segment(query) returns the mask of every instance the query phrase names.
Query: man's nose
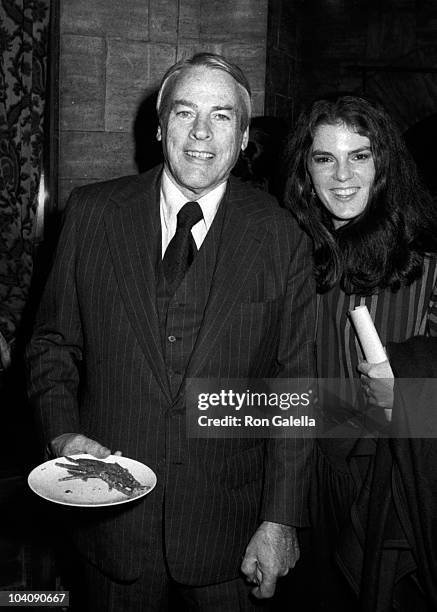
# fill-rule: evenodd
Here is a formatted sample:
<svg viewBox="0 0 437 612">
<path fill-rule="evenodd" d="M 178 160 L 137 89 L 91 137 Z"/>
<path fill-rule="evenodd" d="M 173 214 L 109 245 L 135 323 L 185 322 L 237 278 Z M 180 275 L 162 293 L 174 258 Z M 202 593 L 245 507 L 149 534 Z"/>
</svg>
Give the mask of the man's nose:
<svg viewBox="0 0 437 612">
<path fill-rule="evenodd" d="M 353 176 L 353 171 L 349 160 L 338 160 L 338 161 L 335 167 L 335 178 L 340 181 L 345 181 L 349 179 Z"/>
<path fill-rule="evenodd" d="M 190 135 L 197 140 L 205 140 L 211 138 L 211 127 L 208 118 L 201 117 L 197 117 L 193 124 Z"/>
</svg>

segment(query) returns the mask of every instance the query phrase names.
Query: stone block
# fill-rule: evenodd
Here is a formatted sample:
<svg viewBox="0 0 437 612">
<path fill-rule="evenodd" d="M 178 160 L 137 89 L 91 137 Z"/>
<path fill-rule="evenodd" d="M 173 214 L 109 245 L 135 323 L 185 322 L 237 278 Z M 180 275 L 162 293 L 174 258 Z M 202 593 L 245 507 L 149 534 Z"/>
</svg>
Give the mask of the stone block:
<svg viewBox="0 0 437 612">
<path fill-rule="evenodd" d="M 60 124 L 62 129 L 85 130 L 101 130 L 104 126 L 105 82 L 105 44 L 102 38 L 78 36 L 74 35 L 62 35 L 60 46 Z"/>
<path fill-rule="evenodd" d="M 367 57 L 374 59 L 381 59 L 384 61 L 389 61 L 407 54 L 408 52 L 413 51 L 416 46 L 416 23 L 414 9 L 410 12 L 406 6 L 403 10 L 397 1 L 394 6 L 388 6 L 383 10 L 374 10 L 369 13 L 369 25 L 366 29 Z"/>
<path fill-rule="evenodd" d="M 296 26 L 297 18 L 295 12 L 290 8 L 285 8 L 289 5 L 283 3 L 283 9 L 281 13 L 281 19 L 279 24 L 277 42 L 278 48 L 288 53 L 295 53 L 296 45 L 297 28 Z"/>
<path fill-rule="evenodd" d="M 148 4 L 147 0 L 66 0 L 60 2 L 61 12 L 60 18 L 61 32 L 94 36 L 110 36 L 140 40 L 149 40 L 149 25 Z"/>
<path fill-rule="evenodd" d="M 224 42 L 221 46 L 223 54 L 229 59 L 237 64 L 245 73 L 253 90 L 264 90 L 265 82 L 266 49 L 265 44 L 235 43 Z"/>
<path fill-rule="evenodd" d="M 200 35 L 201 19 L 201 0 L 181 0 L 180 4 L 179 21 L 178 25 L 179 39 L 198 39 Z"/>
<path fill-rule="evenodd" d="M 273 47 L 277 46 L 278 42 L 278 35 L 281 19 L 281 12 L 282 0 L 270 0 L 268 7 L 268 16 L 267 37 L 267 41 L 268 45 Z"/>
<path fill-rule="evenodd" d="M 149 43 L 114 39 L 107 40 L 106 89 L 105 130 L 110 131 L 129 131 L 135 118 L 135 113 L 139 103 L 149 85 Z"/>
<path fill-rule="evenodd" d="M 205 39 L 216 40 L 240 40 L 257 42 L 264 41 L 266 37 L 267 26 L 268 0 L 208 0 L 210 1 L 201 3 L 201 37 Z"/>
<path fill-rule="evenodd" d="M 136 173 L 136 168 L 134 160 L 134 143 L 131 134 L 101 132 L 61 132 L 60 139 L 60 156 L 59 179 L 64 180 L 82 180 L 86 182 L 109 179 L 128 174 Z"/>
<path fill-rule="evenodd" d="M 202 48 L 202 43 L 199 41 L 183 41 L 178 44 L 176 61 L 192 56 L 194 53 L 206 50 Z"/>
<path fill-rule="evenodd" d="M 288 124 L 292 124 L 294 117 L 294 109 L 293 100 L 289 97 L 276 94 L 275 97 L 275 116 L 284 120 Z"/>
<path fill-rule="evenodd" d="M 292 60 L 282 52 L 270 48 L 267 58 L 267 62 L 266 71 L 268 79 L 268 87 L 272 89 L 276 93 L 287 96 L 289 92 L 289 82 L 290 64 Z"/>
<path fill-rule="evenodd" d="M 150 44 L 149 61 L 149 79 L 148 86 L 149 90 L 153 90 L 159 87 L 162 78 L 167 69 L 175 63 L 176 59 L 176 51 L 174 45 L 156 44 Z"/>
<path fill-rule="evenodd" d="M 155 42 L 176 42 L 178 35 L 178 4 L 177 0 L 149 0 L 149 24 L 150 40 Z"/>
<path fill-rule="evenodd" d="M 267 86 L 266 89 L 265 93 L 264 110 L 264 114 L 268 116 L 275 116 L 275 103 L 274 94 Z"/>
<path fill-rule="evenodd" d="M 265 113 L 265 97 L 264 90 L 260 91 L 252 91 L 252 117 L 259 116 L 263 116 Z"/>
<path fill-rule="evenodd" d="M 201 39 L 197 40 L 187 40 L 183 41 L 178 44 L 177 53 L 177 60 L 189 57 L 196 53 L 201 52 L 206 52 L 222 54 L 223 52 L 223 44 L 221 43 L 208 41 L 206 40 Z"/>
<path fill-rule="evenodd" d="M 297 37 L 297 33 L 296 22 L 295 17 L 285 20 L 280 23 L 278 31 L 278 48 L 287 53 L 294 54 L 296 53 Z"/>
<path fill-rule="evenodd" d="M 131 131 L 139 106 L 144 98 L 156 91 L 165 72 L 176 60 L 174 45 L 146 43 L 108 39 L 106 94 L 105 129 L 109 131 Z"/>
</svg>

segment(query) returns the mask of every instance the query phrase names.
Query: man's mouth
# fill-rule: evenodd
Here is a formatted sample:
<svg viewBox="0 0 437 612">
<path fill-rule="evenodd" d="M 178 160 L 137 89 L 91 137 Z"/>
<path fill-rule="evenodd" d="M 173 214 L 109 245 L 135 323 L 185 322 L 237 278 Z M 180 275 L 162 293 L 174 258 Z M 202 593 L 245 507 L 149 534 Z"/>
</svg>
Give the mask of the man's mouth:
<svg viewBox="0 0 437 612">
<path fill-rule="evenodd" d="M 212 159 L 215 155 L 209 152 L 205 151 L 188 150 L 184 152 L 190 157 L 198 159 L 204 159 L 204 160 L 208 159 Z"/>
</svg>

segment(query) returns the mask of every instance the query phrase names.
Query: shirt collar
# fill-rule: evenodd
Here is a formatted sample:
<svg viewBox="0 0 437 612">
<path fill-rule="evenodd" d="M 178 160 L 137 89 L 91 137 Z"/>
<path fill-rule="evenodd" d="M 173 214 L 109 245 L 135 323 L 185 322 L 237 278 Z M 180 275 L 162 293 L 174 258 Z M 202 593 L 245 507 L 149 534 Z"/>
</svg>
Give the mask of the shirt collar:
<svg viewBox="0 0 437 612">
<path fill-rule="evenodd" d="M 187 202 L 187 198 L 174 183 L 169 177 L 166 168 L 164 168 L 161 183 L 161 196 L 163 220 L 167 228 L 174 223 L 179 211 Z M 225 192 L 227 181 L 224 181 L 207 194 L 196 200 L 201 207 L 206 231 L 208 231 L 213 221 L 221 200 Z"/>
</svg>

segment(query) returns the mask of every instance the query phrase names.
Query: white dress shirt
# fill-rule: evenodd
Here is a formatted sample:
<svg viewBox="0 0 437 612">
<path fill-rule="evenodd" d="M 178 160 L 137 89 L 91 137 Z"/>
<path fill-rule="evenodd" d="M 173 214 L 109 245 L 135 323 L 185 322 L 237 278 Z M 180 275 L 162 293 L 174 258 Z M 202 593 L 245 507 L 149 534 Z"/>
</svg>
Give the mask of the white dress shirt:
<svg viewBox="0 0 437 612">
<path fill-rule="evenodd" d="M 177 215 L 179 211 L 188 200 L 169 177 L 165 168 L 162 174 L 160 194 L 160 211 L 162 247 L 162 258 L 167 247 L 176 232 L 177 222 Z M 215 217 L 218 207 L 226 189 L 226 180 L 210 192 L 204 196 L 196 200 L 202 209 L 203 217 L 198 223 L 194 225 L 191 231 L 198 250 L 200 248 Z"/>
</svg>

